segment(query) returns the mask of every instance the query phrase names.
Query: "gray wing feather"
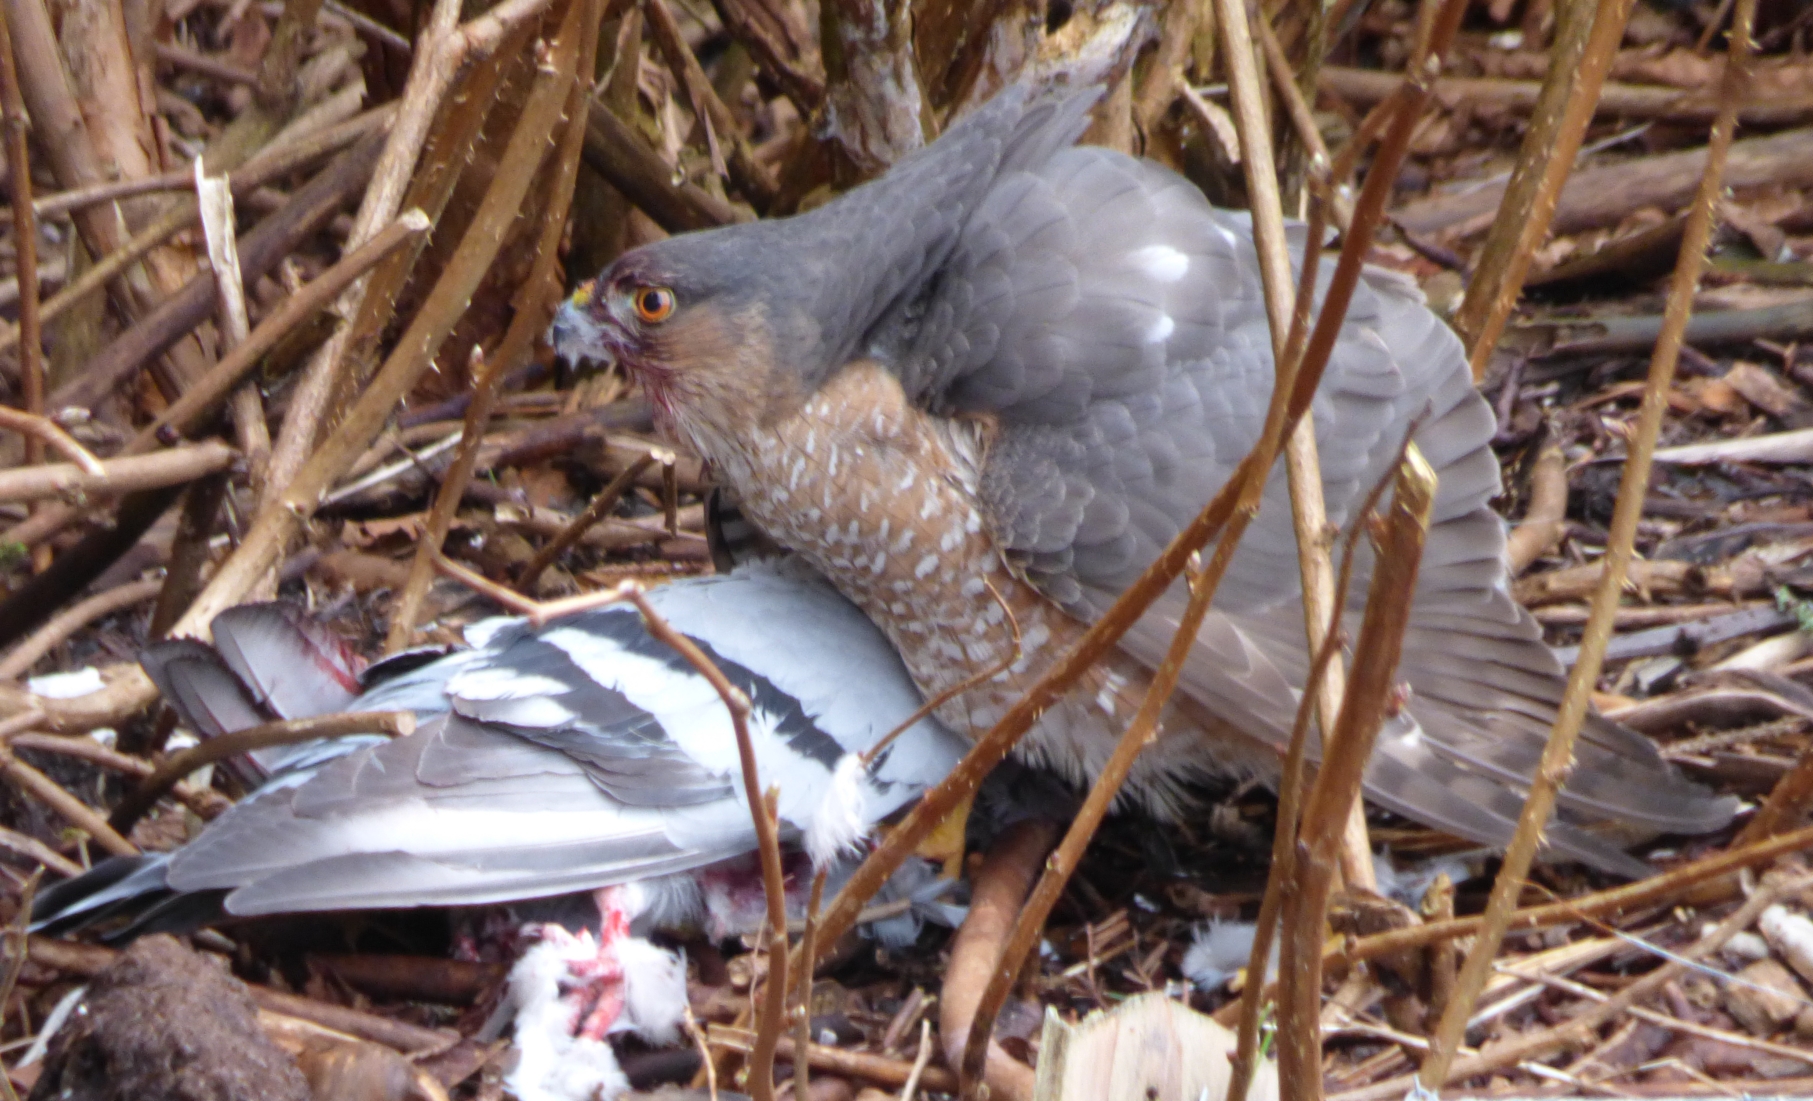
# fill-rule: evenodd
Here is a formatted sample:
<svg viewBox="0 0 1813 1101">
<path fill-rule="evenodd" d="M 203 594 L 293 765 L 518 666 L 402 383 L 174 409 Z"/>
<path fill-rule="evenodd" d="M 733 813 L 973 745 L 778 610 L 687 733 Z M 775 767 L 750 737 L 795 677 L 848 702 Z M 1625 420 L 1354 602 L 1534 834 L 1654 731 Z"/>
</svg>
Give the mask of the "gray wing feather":
<svg viewBox="0 0 1813 1101">
<path fill-rule="evenodd" d="M 1247 219 L 1210 208 L 1196 189 L 1166 169 L 1104 150 L 1076 148 L 1004 176 L 982 202 L 945 270 L 929 323 L 905 335 L 896 365 L 909 389 L 937 411 L 993 413 L 999 426 L 980 485 L 998 537 L 1036 585 L 1082 620 L 1098 617 L 1225 482 L 1257 438 L 1273 378 L 1270 338 Z M 1528 615 L 1505 594 L 1503 525 L 1487 504 L 1500 490 L 1491 411 L 1473 388 L 1458 342 L 1402 277 L 1370 271 L 1357 290 L 1313 409 L 1330 521 L 1346 526 L 1410 434 L 1441 477 L 1399 676 L 1411 686 L 1416 739 L 1383 739 L 1367 790 L 1381 802 L 1483 842 L 1505 842 L 1558 704 L 1563 674 Z M 1281 466 L 1268 480 L 1261 509 L 1235 554 L 1182 685 L 1215 715 L 1281 749 L 1307 669 L 1287 483 Z M 1569 815 L 1607 817 L 1659 830 L 1702 830 L 1728 821 L 1736 806 L 1678 778 L 1644 738 L 1596 719 L 1581 742 L 1580 765 L 1562 803 Z M 1125 648 L 1148 664 L 1162 656 L 1183 599 L 1172 593 L 1126 638 Z M 1562 822 L 1550 839 L 1556 849 L 1628 873 L 1633 864 L 1609 843 Z M 1371 547 L 1361 546 L 1348 616 L 1352 632 L 1371 576 Z"/>
</svg>

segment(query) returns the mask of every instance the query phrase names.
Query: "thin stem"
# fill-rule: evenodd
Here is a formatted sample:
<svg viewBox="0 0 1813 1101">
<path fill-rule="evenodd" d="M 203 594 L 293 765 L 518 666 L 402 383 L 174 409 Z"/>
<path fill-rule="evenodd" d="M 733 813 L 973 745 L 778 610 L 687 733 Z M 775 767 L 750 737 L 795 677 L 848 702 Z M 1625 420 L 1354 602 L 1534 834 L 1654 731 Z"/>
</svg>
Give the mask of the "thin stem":
<svg viewBox="0 0 1813 1101">
<path fill-rule="evenodd" d="M 1749 65 L 1755 0 L 1739 0 L 1725 75 L 1724 102 L 1709 141 L 1706 167 L 1695 203 L 1691 208 L 1667 303 L 1663 330 L 1653 355 L 1635 430 L 1630 435 L 1626 460 L 1604 556 L 1605 568 L 1592 599 L 1592 609 L 1552 730 L 1488 904 L 1483 925 L 1457 979 L 1456 991 L 1432 1037 L 1432 1050 L 1417 1079 L 1428 1089 L 1437 1090 L 1447 1081 L 1473 1005 L 1487 978 L 1561 787 L 1573 766 L 1573 747 L 1588 709 L 1610 638 L 1646 497 L 1652 457 L 1709 241 L 1726 158 L 1733 137 L 1738 93 Z"/>
</svg>

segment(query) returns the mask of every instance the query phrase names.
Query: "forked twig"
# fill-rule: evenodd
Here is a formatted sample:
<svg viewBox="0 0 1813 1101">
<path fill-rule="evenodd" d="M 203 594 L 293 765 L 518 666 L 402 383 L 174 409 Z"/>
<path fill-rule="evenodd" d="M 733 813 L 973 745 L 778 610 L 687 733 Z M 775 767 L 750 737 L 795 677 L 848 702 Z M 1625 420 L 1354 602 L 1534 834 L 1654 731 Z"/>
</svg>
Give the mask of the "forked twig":
<svg viewBox="0 0 1813 1101">
<path fill-rule="evenodd" d="M 1734 20 L 1721 109 L 1710 138 L 1705 172 L 1688 220 L 1667 303 L 1664 328 L 1653 355 L 1635 430 L 1630 434 L 1626 461 L 1604 553 L 1605 567 L 1554 724 L 1486 910 L 1485 922 L 1457 978 L 1456 992 L 1432 1037 L 1433 1049 L 1417 1079 L 1426 1089 L 1437 1090 L 1449 1079 L 1471 1007 L 1483 987 L 1563 783 L 1572 767 L 1574 744 L 1584 721 L 1610 638 L 1646 497 L 1652 457 L 1709 241 L 1725 163 L 1736 125 L 1737 93 L 1749 63 L 1756 0 L 1739 0 Z"/>
<path fill-rule="evenodd" d="M 1281 1086 L 1290 1097 L 1319 1097 L 1323 1077 L 1320 1017 L 1324 917 L 1335 876 L 1336 860 L 1352 805 L 1357 803 L 1372 748 L 1397 686 L 1396 673 L 1404 633 L 1410 619 L 1415 581 L 1434 506 L 1437 476 L 1412 444 L 1399 468 L 1362 624 L 1354 647 L 1355 659 L 1351 685 L 1304 808 L 1293 869 L 1296 889 L 1286 892 L 1282 918 L 1279 1070 Z"/>
<path fill-rule="evenodd" d="M 41 461 L 44 445 L 59 451 L 80 469 L 91 475 L 102 476 L 106 472 L 97 458 L 53 421 L 41 414 L 17 410 L 7 406 L 0 406 L 0 427 L 17 432 L 27 437 L 28 464 Z M 41 393 L 35 404 L 42 407 Z M 27 404 L 34 404 L 28 394 Z M 37 455 L 31 455 L 35 444 Z"/>
<path fill-rule="evenodd" d="M 227 758 L 259 749 L 356 734 L 373 734 L 395 737 L 408 736 L 415 728 L 415 713 L 407 711 L 339 713 L 304 719 L 274 721 L 209 738 L 166 759 L 114 808 L 108 825 L 125 835 L 145 812 L 149 811 L 178 781 L 201 768 Z"/>
<path fill-rule="evenodd" d="M 672 453 L 652 450 L 634 460 L 622 470 L 594 497 L 585 510 L 554 537 L 532 558 L 517 579 L 517 587 L 524 592 L 533 592 L 540 576 L 550 564 L 580 540 L 589 529 L 608 515 L 634 481 L 662 455 L 666 455 L 666 466 L 672 469 Z"/>
</svg>

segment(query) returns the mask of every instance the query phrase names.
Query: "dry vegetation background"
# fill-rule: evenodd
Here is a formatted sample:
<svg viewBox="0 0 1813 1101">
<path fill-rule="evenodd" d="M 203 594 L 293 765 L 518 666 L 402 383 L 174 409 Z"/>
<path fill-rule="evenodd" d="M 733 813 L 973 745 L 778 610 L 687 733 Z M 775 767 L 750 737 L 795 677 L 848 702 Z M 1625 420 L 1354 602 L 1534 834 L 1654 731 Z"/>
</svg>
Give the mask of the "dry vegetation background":
<svg viewBox="0 0 1813 1101">
<path fill-rule="evenodd" d="M 1378 0 L 1104 3 L 1051 0 L 506 0 L 492 7 L 371 0 L 2 0 L 0 95 L 10 216 L 0 256 L 0 917 L 13 916 L 0 988 L 5 1091 L 30 1091 L 43 1065 L 19 1060 L 64 992 L 114 961 L 108 948 L 26 937 L 17 916 L 34 874 L 63 878 L 101 855 L 171 847 L 240 792 L 180 786 L 127 799 L 169 754 L 170 720 L 132 660 L 147 639 L 199 631 L 220 608 L 278 593 L 304 601 L 367 651 L 438 639 L 492 607 L 435 571 L 434 550 L 537 598 L 711 570 L 698 462 L 661 450 L 640 397 L 616 374 L 572 380 L 539 340 L 565 288 L 631 246 L 669 233 L 797 211 L 872 176 L 1027 68 L 1106 57 L 1112 86 L 1088 139 L 1171 164 L 1219 203 L 1305 216 L 1342 233 L 1345 255 L 1409 272 L 1465 338 L 1499 417 L 1519 596 L 1589 673 L 1578 687 L 1697 776 L 1757 802 L 1729 836 L 1696 839 L 1657 858 L 1663 877 L 1628 889 L 1510 857 L 1496 922 L 1481 926 L 1491 878 L 1432 887 L 1415 908 L 1339 887 L 1333 871 L 1346 807 L 1336 774 L 1286 800 L 1284 835 L 1300 802 L 1306 866 L 1274 877 L 1293 977 L 1275 1011 L 1289 1095 L 1393 1098 L 1412 1081 L 1497 1094 L 1669 1095 L 1813 1092 L 1813 969 L 1804 816 L 1813 788 L 1813 392 L 1813 7 L 1800 0 Z M 976 873 L 977 911 L 996 906 L 1001 928 L 959 948 L 930 933 L 911 954 L 835 956 L 810 993 L 813 1098 L 955 1092 L 965 1035 L 922 1048 L 920 1022 L 961 1000 L 1010 1061 L 1036 1057 L 1043 1006 L 1071 1019 L 1154 989 L 1234 1024 L 1241 1002 L 1178 984 L 1194 923 L 1259 913 L 1280 810 L 1270 794 L 1238 789 L 1175 834 L 1116 820 L 1075 833 L 1028 911 L 1020 908 L 1053 837 L 1002 845 Z M 243 927 L 191 938 L 249 983 L 249 993 L 166 977 L 166 1021 L 237 1004 L 236 1027 L 276 1037 L 328 1097 L 497 1096 L 500 1047 L 476 1040 L 502 968 L 451 962 L 425 922 L 399 919 Z M 717 1085 L 772 1092 L 740 1077 L 749 1050 L 778 1042 L 784 1076 L 797 1049 L 756 1006 L 765 959 L 696 945 L 695 1008 Z M 699 1052 L 626 1054 L 637 1080 L 707 1083 Z M 1418 857 L 1456 848 L 1430 832 L 1375 817 L 1371 842 Z M 985 999 L 995 960 L 1042 938 L 1050 949 Z M 997 1097 L 1031 1081 L 989 1061 Z"/>
</svg>

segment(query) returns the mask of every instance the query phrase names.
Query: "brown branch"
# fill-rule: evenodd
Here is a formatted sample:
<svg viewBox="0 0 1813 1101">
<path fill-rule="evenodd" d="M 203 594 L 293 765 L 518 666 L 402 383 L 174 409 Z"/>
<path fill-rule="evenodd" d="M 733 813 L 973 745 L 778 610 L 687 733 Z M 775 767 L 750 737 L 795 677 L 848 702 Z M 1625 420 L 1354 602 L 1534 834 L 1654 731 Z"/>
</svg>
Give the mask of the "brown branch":
<svg viewBox="0 0 1813 1101">
<path fill-rule="evenodd" d="M 1468 346 L 1475 380 L 1481 377 L 1519 295 L 1533 255 L 1546 236 L 1561 191 L 1572 169 L 1611 63 L 1619 49 L 1633 0 L 1607 0 L 1596 5 L 1565 9 L 1559 21 L 1550 72 L 1496 218 L 1453 324 Z"/>
<path fill-rule="evenodd" d="M 113 855 L 136 856 L 140 851 L 90 807 L 69 793 L 42 772 L 16 757 L 10 745 L 0 744 L 0 775 L 11 779 L 25 794 L 39 802 L 74 826 L 86 832 L 96 843 Z"/>
<path fill-rule="evenodd" d="M 1412 444 L 1399 467 L 1362 624 L 1355 644 L 1353 678 L 1304 810 L 1297 841 L 1294 889 L 1286 891 L 1281 922 L 1284 939 L 1280 950 L 1279 1055 L 1280 1085 L 1288 1096 L 1309 1099 L 1321 1096 L 1323 1078 L 1320 1018 L 1325 916 L 1350 811 L 1357 803 L 1376 737 L 1397 688 L 1396 671 L 1413 604 L 1405 595 L 1412 593 L 1434 505 L 1436 474 Z"/>
<path fill-rule="evenodd" d="M 215 299 L 213 273 L 201 273 L 144 315 L 128 330 L 94 357 L 81 374 L 56 390 L 48 400 L 52 406 L 95 406 L 124 380 L 191 332 L 212 310 Z M 377 138 L 369 137 L 292 195 L 283 208 L 265 219 L 238 243 L 244 277 L 255 280 L 274 269 L 280 260 L 337 214 L 344 200 L 367 181 L 377 150 Z"/>
<path fill-rule="evenodd" d="M 912 1065 L 904 1061 L 873 1054 L 814 1044 L 808 1049 L 807 1058 L 813 1068 L 891 1088 L 900 1088 L 911 1080 Z M 710 1026 L 708 1042 L 711 1046 L 746 1054 L 753 1048 L 754 1034 L 748 1030 L 715 1024 Z M 919 1081 L 927 1090 L 953 1094 L 957 1088 L 956 1076 L 941 1067 L 926 1067 Z M 796 1062 L 798 1049 L 790 1037 L 782 1037 L 777 1050 L 778 1057 Z"/>
<path fill-rule="evenodd" d="M 727 169 L 730 180 L 759 210 L 766 210 L 773 202 L 778 187 L 769 171 L 756 160 L 743 134 L 743 129 L 717 94 L 699 62 L 685 42 L 674 16 L 663 0 L 643 0 L 643 9 L 647 15 L 649 28 L 670 69 L 686 94 L 711 148 L 714 163 Z M 730 145 L 728 158 L 723 156 L 717 148 L 722 141 Z"/>
<path fill-rule="evenodd" d="M 68 447 L 80 448 L 54 425 L 42 419 L 45 409 L 43 347 L 40 315 L 36 220 L 32 206 L 32 186 L 27 135 L 29 124 L 14 55 L 12 36 L 4 9 L 0 7 L 0 121 L 5 131 L 5 152 L 12 203 L 19 301 L 21 395 L 25 411 L 54 434 L 28 429 L 15 422 L 5 426 L 29 433 L 24 458 L 28 466 L 42 461 L 45 442 L 63 450 L 82 465 L 93 464 L 93 456 L 84 459 L 69 452 Z"/>
<path fill-rule="evenodd" d="M 28 928 L 31 922 L 31 912 L 42 873 L 42 868 L 33 871 L 22 886 L 18 906 L 13 920 L 5 931 L 6 961 L 4 976 L 0 978 L 0 1026 L 4 1025 L 5 1013 L 27 958 Z M 4 1085 L 7 1101 L 18 1101 L 9 1076 L 0 1071 L 0 1084 Z M 10 46 L 5 41 L 0 41 L 0 46 Z"/>
<path fill-rule="evenodd" d="M 394 111 L 383 106 L 347 122 L 266 151 L 231 174 L 229 180 L 236 193 L 245 194 L 349 146 L 368 133 L 387 125 Z M 63 289 L 42 304 L 41 321 L 50 322 L 99 291 L 168 238 L 196 223 L 199 208 L 190 202 L 156 220 L 65 285 Z M 119 197 L 112 193 L 125 185 L 107 184 L 67 194 L 99 204 Z M 21 339 L 18 327 L 0 327 L 0 352 L 12 347 Z M 193 188 L 193 174 L 182 173 L 182 186 Z M 140 183 L 169 181 L 167 176 Z"/>
<path fill-rule="evenodd" d="M 579 541 L 589 529 L 607 516 L 641 473 L 656 461 L 656 454 L 651 451 L 640 456 L 623 469 L 594 497 L 585 510 L 554 537 L 531 559 L 517 580 L 517 587 L 526 593 L 532 593 L 541 574 L 554 561 Z"/>
<path fill-rule="evenodd" d="M 968 914 L 952 940 L 939 1006 L 940 1034 L 947 1065 L 962 1068 L 963 1095 L 972 1096 L 976 1083 L 985 1081 L 992 1096 L 1029 1101 L 1033 1091 L 1034 1072 L 1015 1060 L 990 1039 L 999 1004 L 987 1008 L 996 985 L 1010 985 L 1018 975 L 1023 957 L 1012 955 L 1010 938 L 1022 907 L 1057 836 L 1057 824 L 1045 818 L 1019 822 L 997 839 L 971 880 L 972 895 Z"/>
<path fill-rule="evenodd" d="M 431 129 L 471 50 L 460 33 L 458 0 L 437 0 L 423 24 L 395 117 L 348 236 L 348 247 L 364 244 L 396 216 Z M 388 297 L 408 274 L 397 265 L 352 283 L 336 305 L 341 322 L 311 359 L 292 393 L 284 424 L 273 449 L 266 496 L 258 502 L 261 516 L 280 506 L 280 488 L 292 485 L 312 456 L 319 456 L 317 441 L 356 344 L 363 342 L 381 309 L 388 320 Z M 542 151 L 511 146 L 509 150 L 530 163 L 506 163 L 486 195 L 496 190 L 499 180 L 511 180 L 533 171 Z M 480 80 L 477 104 L 448 125 L 466 124 L 474 134 L 491 99 Z M 373 282 L 387 275 L 391 277 L 379 301 L 367 309 L 367 294 Z M 521 13 L 521 5 L 500 4 L 485 19 L 507 14 L 522 18 L 536 11 Z M 554 128 L 552 116 L 533 119 L 524 115 L 518 125 L 543 124 L 542 138 Z M 250 590 L 269 563 L 265 561 L 254 576 L 235 582 L 241 592 Z M 432 220 L 439 211 L 439 204 L 421 204 Z M 414 384 L 412 375 L 390 404 Z M 501 246 L 502 226 L 496 230 Z"/>
<path fill-rule="evenodd" d="M 56 423 L 41 414 L 43 401 L 41 389 L 35 399 L 27 395 L 27 406 L 35 404 L 39 411 L 21 411 L 0 405 L 0 427 L 28 436 L 27 463 L 41 461 L 44 444 L 60 452 L 73 463 L 88 474 L 98 476 L 104 474 L 104 468 L 95 456 L 61 429 Z"/>
<path fill-rule="evenodd" d="M 499 165 L 466 232 L 420 309 L 386 360 L 335 429 L 288 481 L 280 480 L 275 452 L 270 481 L 285 488 L 264 506 L 238 549 L 224 564 L 172 633 L 198 634 L 210 620 L 257 584 L 285 551 L 291 539 L 318 507 L 322 495 L 379 433 L 395 406 L 416 384 L 466 308 L 518 216 L 547 148 L 547 137 L 560 118 L 578 58 L 579 42 L 596 31 L 581 19 L 586 4 L 574 3 L 560 25 L 548 67 L 538 72 Z M 289 416 L 299 416 L 294 404 Z"/>
<path fill-rule="evenodd" d="M 1241 141 L 1257 248 L 1279 386 L 1294 373 L 1292 337 L 1297 310 L 1277 176 L 1263 105 L 1263 94 L 1243 3 L 1221 0 L 1218 9 L 1236 127 Z M 1285 454 L 1293 530 L 1296 539 L 1308 654 L 1318 653 L 1326 636 L 1338 627 L 1339 610 L 1334 604 L 1334 583 L 1326 534 L 1329 529 L 1313 417 L 1307 412 L 1286 441 Z M 1338 654 L 1324 665 L 1318 678 L 1306 686 L 1316 701 L 1316 716 L 1325 742 L 1333 728 L 1345 693 L 1345 669 Z M 1343 866 L 1351 883 L 1376 890 L 1363 810 L 1356 810 Z M 1261 17 L 1261 34 L 1269 39 L 1270 31 Z M 1319 251 L 1319 242 L 1312 240 L 1306 251 Z M 1284 68 L 1285 85 L 1295 91 Z"/>
<path fill-rule="evenodd" d="M 671 233 L 707 228 L 748 219 L 748 213 L 690 182 L 674 183 L 672 170 L 648 144 L 644 138 L 596 98 L 589 104 L 585 149 L 586 163 L 660 226 Z"/>
<path fill-rule="evenodd" d="M 155 579 L 130 582 L 98 593 L 64 610 L 16 646 L 0 660 L 0 680 L 14 680 L 23 675 L 42 657 L 89 623 L 154 597 L 163 584 Z"/>
<path fill-rule="evenodd" d="M 412 561 L 409 578 L 394 611 L 385 647 L 391 652 L 402 649 L 413 634 L 433 573 L 432 556 L 440 552 L 478 460 L 478 448 L 504 380 L 528 360 L 535 336 L 546 329 L 561 294 L 560 243 L 567 221 L 587 126 L 588 93 L 583 82 L 576 82 L 569 94 L 559 146 L 550 167 L 547 193 L 552 197 L 543 207 L 533 267 L 513 302 L 515 312 L 502 340 L 489 358 L 481 361 L 476 345 L 472 356 L 480 364 L 464 421 L 461 449 L 441 483 Z M 589 74 L 596 66 L 597 35 L 591 35 L 581 45 L 576 71 Z M 588 26 L 597 22 L 596 13 L 584 16 Z"/>
<path fill-rule="evenodd" d="M 181 779 L 202 768 L 225 759 L 259 749 L 356 734 L 377 734 L 392 737 L 408 736 L 415 728 L 415 714 L 407 711 L 340 713 L 305 719 L 275 721 L 215 736 L 163 760 L 112 812 L 108 824 L 124 834 Z"/>
<path fill-rule="evenodd" d="M 1698 961 L 1714 954 L 1738 933 L 1749 927 L 1768 906 L 1807 885 L 1808 879 L 1771 875 L 1748 901 L 1707 934 L 1656 969 L 1619 990 L 1615 995 L 1551 1028 L 1526 1033 L 1501 1042 L 1468 1057 L 1441 1063 L 1442 1083 L 1489 1074 L 1591 1037 L 1598 1028 L 1646 997 L 1659 993 Z M 1418 1075 L 1393 1079 L 1339 1095 L 1339 1101 L 1379 1101 L 1402 1096 L 1420 1081 L 1431 1081 L 1430 1065 L 1436 1061 L 1433 1053 Z M 1463 1012 L 1470 1012 L 1470 1001 L 1463 1003 Z"/>
<path fill-rule="evenodd" d="M 72 464 L 52 464 L 0 472 L 0 501 L 27 501 L 81 494 L 120 493 L 185 483 L 227 467 L 238 457 L 234 449 L 216 440 L 155 453 L 105 461 L 101 475 L 93 475 Z"/>
<path fill-rule="evenodd" d="M 155 766 L 143 758 L 115 751 L 102 745 L 91 737 L 29 733 L 23 733 L 8 739 L 14 748 L 30 749 L 77 758 L 140 780 L 154 771 Z M 201 788 L 180 781 L 173 789 L 173 795 L 201 818 L 209 820 L 224 812 L 231 804 L 224 796 L 208 788 Z"/>
<path fill-rule="evenodd" d="M 293 294 L 286 295 L 279 307 L 268 315 L 200 381 L 169 405 L 128 446 L 128 453 L 147 452 L 166 428 L 185 435 L 192 434 L 227 395 L 247 378 L 271 349 L 333 301 L 347 286 L 395 250 L 427 232 L 431 223 L 421 211 L 412 208 Z"/>
<path fill-rule="evenodd" d="M 1559 544 L 1565 529 L 1568 488 L 1566 458 L 1558 444 L 1543 447 L 1533 466 L 1528 506 L 1524 518 L 1508 535 L 1506 545 L 1508 576 L 1516 578 L 1531 566 L 1541 556 L 1549 553 Z"/>
<path fill-rule="evenodd" d="M 1447 1079 L 1473 1004 L 1485 983 L 1564 780 L 1572 768 L 1574 743 L 1586 715 L 1608 644 L 1647 491 L 1653 452 L 1704 260 L 1721 183 L 1723 164 L 1735 127 L 1735 97 L 1749 62 L 1755 0 L 1739 0 L 1731 41 L 1731 57 L 1726 72 L 1727 101 L 1712 132 L 1705 176 L 1689 217 L 1666 308 L 1667 323 L 1653 355 L 1635 430 L 1630 434 L 1624 471 L 1606 544 L 1604 574 L 1593 596 L 1592 609 L 1549 739 L 1487 907 L 1484 924 L 1458 976 L 1455 994 L 1432 1037 L 1432 1051 L 1418 1078 L 1428 1089 L 1439 1089 Z"/>
</svg>

